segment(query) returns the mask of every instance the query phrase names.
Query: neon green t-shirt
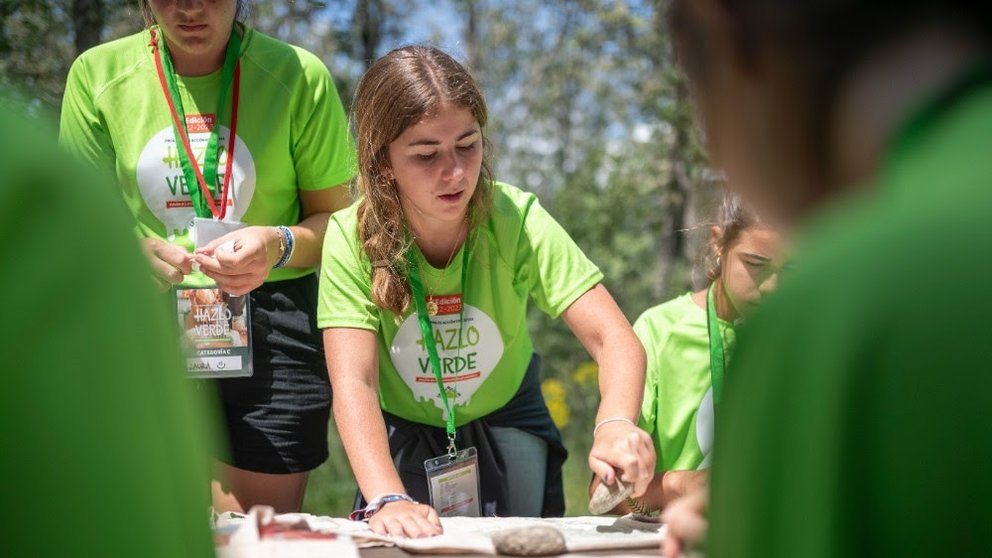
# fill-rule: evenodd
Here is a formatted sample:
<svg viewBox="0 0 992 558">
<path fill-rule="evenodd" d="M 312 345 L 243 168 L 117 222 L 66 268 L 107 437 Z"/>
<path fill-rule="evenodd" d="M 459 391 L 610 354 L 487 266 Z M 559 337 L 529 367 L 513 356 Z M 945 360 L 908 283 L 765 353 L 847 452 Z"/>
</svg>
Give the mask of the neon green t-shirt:
<svg viewBox="0 0 992 558">
<path fill-rule="evenodd" d="M 342 104 L 325 65 L 310 53 L 246 28 L 242 43 L 240 96 L 229 206 L 224 220 L 256 225 L 291 225 L 300 222 L 301 209 L 298 190 L 319 190 L 349 181 L 354 176 L 354 149 Z M 115 173 L 131 213 L 136 217 L 138 236 L 162 238 L 191 250 L 195 245 L 189 234 L 194 212 L 186 182 L 179 163 L 170 112 L 160 85 L 147 29 L 134 35 L 95 47 L 82 54 L 74 63 L 68 75 L 61 118 L 60 140 L 64 146 Z M 217 121 L 216 108 L 222 76 L 221 69 L 204 77 L 177 77 L 193 150 L 200 165 L 210 129 Z M 222 184 L 227 155 L 229 114 L 220 114 L 218 184 Z M 270 271 L 269 280 L 289 279 L 310 273 L 314 270 L 282 268 Z M 186 285 L 205 285 L 213 282 L 197 272 L 187 277 Z"/>
<path fill-rule="evenodd" d="M 427 295 L 438 303 L 440 312 L 432 319 L 437 347 L 458 426 L 504 407 L 519 388 L 533 351 L 526 323 L 528 299 L 532 298 L 540 309 L 555 318 L 602 279 L 602 274 L 531 194 L 508 185 L 496 183 L 491 217 L 474 229 L 447 269 L 434 268 L 416 251 Z M 379 396 L 382 409 L 413 422 L 444 427 L 444 412 L 413 305 L 398 325 L 395 315 L 374 305 L 370 292 L 371 265 L 358 240 L 357 203 L 331 216 L 324 244 L 318 307 L 319 328 L 356 328 L 377 331 L 379 364 Z M 464 246 L 470 249 L 467 283 L 464 294 L 460 286 Z M 459 346 L 459 308 L 465 295 L 464 323 Z"/>
<path fill-rule="evenodd" d="M 712 474 L 708 555 L 715 558 L 838 558 L 928 556 L 989 556 L 992 503 L 992 344 L 990 340 L 992 245 L 989 216 L 992 205 L 992 72 L 983 88 L 963 90 L 901 136 L 884 161 L 875 185 L 854 190 L 808 223 L 796 250 L 804 259 L 743 329 L 721 407 Z"/>
<path fill-rule="evenodd" d="M 689 292 L 679 297 L 645 311 L 634 324 L 634 330 L 645 349 L 647 357 L 646 381 L 640 421 L 640 426 L 651 435 L 657 456 L 657 471 L 692 470 L 709 466 L 713 444 L 714 408 L 706 311 L 693 301 Z M 729 362 L 735 343 L 735 333 L 732 324 L 719 320 L 726 358 Z"/>
</svg>

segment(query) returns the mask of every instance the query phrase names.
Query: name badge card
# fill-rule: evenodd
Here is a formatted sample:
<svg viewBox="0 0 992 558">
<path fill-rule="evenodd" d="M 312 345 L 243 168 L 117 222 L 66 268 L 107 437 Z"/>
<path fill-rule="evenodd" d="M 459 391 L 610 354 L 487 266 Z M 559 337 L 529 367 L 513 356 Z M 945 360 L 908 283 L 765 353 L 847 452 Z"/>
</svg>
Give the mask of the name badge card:
<svg viewBox="0 0 992 558">
<path fill-rule="evenodd" d="M 473 447 L 459 451 L 454 458 L 445 455 L 429 459 L 424 462 L 428 480 L 431 504 L 440 517 L 480 517 L 481 513 L 477 450 Z"/>
<path fill-rule="evenodd" d="M 207 288 L 176 288 L 176 305 L 180 328 L 184 332 L 183 341 L 188 375 L 199 378 L 217 378 L 246 377 L 252 375 L 252 365 L 249 298 L 245 296 L 231 296 L 217 287 Z"/>
</svg>

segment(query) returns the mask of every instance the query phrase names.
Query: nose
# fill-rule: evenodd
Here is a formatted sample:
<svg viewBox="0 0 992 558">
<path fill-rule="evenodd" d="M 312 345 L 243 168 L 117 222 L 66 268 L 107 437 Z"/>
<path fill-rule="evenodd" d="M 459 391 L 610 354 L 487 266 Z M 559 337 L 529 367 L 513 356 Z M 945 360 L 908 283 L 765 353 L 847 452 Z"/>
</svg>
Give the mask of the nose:
<svg viewBox="0 0 992 558">
<path fill-rule="evenodd" d="M 442 175 L 443 179 L 450 182 L 459 182 L 465 177 L 465 170 L 464 161 L 454 152 L 450 152 L 447 158 L 445 166 Z"/>
<path fill-rule="evenodd" d="M 763 296 L 764 295 L 774 292 L 777 287 L 778 278 L 778 274 L 777 272 L 770 275 L 759 287 L 759 290 Z"/>
<path fill-rule="evenodd" d="M 185 11 L 193 11 L 201 8 L 203 4 L 203 0 L 176 0 L 176 6 L 178 10 Z"/>
</svg>

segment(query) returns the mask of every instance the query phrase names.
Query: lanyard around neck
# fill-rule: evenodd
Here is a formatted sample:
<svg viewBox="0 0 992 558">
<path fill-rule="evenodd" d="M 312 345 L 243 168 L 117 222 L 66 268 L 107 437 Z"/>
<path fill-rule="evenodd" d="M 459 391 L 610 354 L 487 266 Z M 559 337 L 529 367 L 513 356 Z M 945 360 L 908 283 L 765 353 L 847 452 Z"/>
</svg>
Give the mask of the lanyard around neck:
<svg viewBox="0 0 992 558">
<path fill-rule="evenodd" d="M 409 266 L 409 280 L 424 344 L 436 380 L 439 393 L 446 412 L 446 431 L 449 444 L 447 450 L 449 457 L 453 459 L 457 456 L 457 449 L 455 443 L 455 414 L 447 396 L 435 339 L 429 313 L 418 261 L 415 253 L 416 249 L 412 244 L 406 254 Z M 458 330 L 458 347 L 462 346 L 462 334 L 466 294 L 467 277 L 469 258 L 469 239 L 467 234 L 463 248 L 460 291 L 461 297 Z"/>
<path fill-rule="evenodd" d="M 177 147 L 177 153 L 189 190 L 194 209 L 198 217 L 223 219 L 226 213 L 233 166 L 240 84 L 240 62 L 239 57 L 241 38 L 237 29 L 233 28 L 227 45 L 217 108 L 217 115 L 212 127 L 204 154 L 202 173 L 190 144 L 185 115 L 175 73 L 165 40 L 158 41 L 156 30 L 153 26 L 150 41 L 162 90 L 170 110 Z M 227 152 L 227 158 L 219 209 L 215 199 L 219 153 L 218 144 L 218 134 L 220 126 L 220 116 L 224 111 L 227 92 L 233 83 L 231 115 Z"/>
<path fill-rule="evenodd" d="M 714 411 L 718 405 L 722 397 L 725 368 L 725 355 L 722 335 L 719 328 L 718 319 L 715 306 L 715 282 L 708 288 L 707 299 L 707 320 L 710 360 L 711 381 L 713 391 Z"/>
</svg>

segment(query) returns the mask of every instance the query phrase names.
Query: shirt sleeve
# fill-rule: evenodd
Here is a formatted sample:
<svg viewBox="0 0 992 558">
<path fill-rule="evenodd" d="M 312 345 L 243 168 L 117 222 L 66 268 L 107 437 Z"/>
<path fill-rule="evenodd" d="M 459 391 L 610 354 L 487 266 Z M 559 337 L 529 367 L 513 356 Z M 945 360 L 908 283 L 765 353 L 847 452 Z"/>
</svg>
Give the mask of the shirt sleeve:
<svg viewBox="0 0 992 558">
<path fill-rule="evenodd" d="M 303 53 L 304 61 L 307 65 L 306 76 L 308 87 L 301 112 L 299 128 L 294 140 L 293 151 L 299 189 L 318 190 L 338 185 L 350 181 L 355 175 L 355 148 L 348 126 L 348 121 L 335 85 L 325 66 L 310 53 Z"/>
<path fill-rule="evenodd" d="M 352 219 L 342 222 L 336 214 L 331 217 L 325 236 L 322 255 L 318 297 L 317 320 L 319 328 L 353 328 L 377 331 L 380 323 L 380 310 L 373 302 L 371 292 L 371 267 L 366 258 L 361 257 L 362 253 L 358 241 L 357 227 Z M 354 208 L 340 212 L 353 214 Z"/>
<path fill-rule="evenodd" d="M 656 424 L 658 407 L 658 374 L 657 349 L 659 341 L 650 320 L 646 314 L 642 314 L 635 323 L 633 327 L 634 331 L 645 350 L 647 363 L 646 370 L 644 394 L 639 422 L 639 426 L 649 434 L 654 434 Z M 658 445 L 656 440 L 656 451 Z"/>
<path fill-rule="evenodd" d="M 553 318 L 557 317 L 582 295 L 601 282 L 603 276 L 597 266 L 591 262 L 563 228 L 540 204 L 535 197 L 525 208 L 523 230 L 518 244 L 517 275 L 525 278 L 532 298 L 540 309 Z"/>
<path fill-rule="evenodd" d="M 94 91 L 90 82 L 88 68 L 84 57 L 80 57 L 71 66 L 67 79 L 62 106 L 59 133 L 59 142 L 66 149 L 82 159 L 98 167 L 108 175 L 115 176 L 115 166 L 116 154 L 108 132 L 106 123 L 98 109 L 96 99 L 98 92 Z"/>
</svg>

